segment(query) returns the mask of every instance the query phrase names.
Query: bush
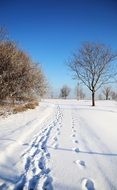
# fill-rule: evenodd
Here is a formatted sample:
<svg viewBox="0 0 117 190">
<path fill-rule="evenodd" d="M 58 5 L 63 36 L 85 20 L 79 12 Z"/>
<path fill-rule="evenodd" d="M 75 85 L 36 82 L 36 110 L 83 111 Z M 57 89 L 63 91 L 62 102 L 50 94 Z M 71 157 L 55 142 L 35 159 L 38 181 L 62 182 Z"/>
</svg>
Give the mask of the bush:
<svg viewBox="0 0 117 190">
<path fill-rule="evenodd" d="M 46 89 L 47 83 L 45 77 L 39 64 L 35 64 L 32 60 L 29 55 L 19 48 L 16 43 L 10 40 L 6 39 L 2 37 L 1 39 L 0 37 L 0 99 L 1 103 L 4 100 L 8 99 L 14 102 L 20 97 L 21 98 L 25 96 L 26 97 L 33 97 L 33 98 L 37 97 L 41 97 L 46 93 Z M 4 36 L 3 30 L 0 30 L 0 36 Z M 23 99 L 19 100 L 22 101 L 22 100 Z"/>
<path fill-rule="evenodd" d="M 21 106 L 21 104 L 14 107 L 13 109 L 13 113 L 23 112 L 27 110 L 28 109 L 35 109 L 37 105 L 38 106 L 39 105 L 37 101 L 32 101 L 34 102 L 30 102 L 26 104 L 22 104 Z"/>
<path fill-rule="evenodd" d="M 27 109 L 35 109 L 36 106 L 38 106 L 38 102 L 34 101 L 32 102 L 30 102 L 24 105 L 26 106 L 23 106 Z"/>
</svg>

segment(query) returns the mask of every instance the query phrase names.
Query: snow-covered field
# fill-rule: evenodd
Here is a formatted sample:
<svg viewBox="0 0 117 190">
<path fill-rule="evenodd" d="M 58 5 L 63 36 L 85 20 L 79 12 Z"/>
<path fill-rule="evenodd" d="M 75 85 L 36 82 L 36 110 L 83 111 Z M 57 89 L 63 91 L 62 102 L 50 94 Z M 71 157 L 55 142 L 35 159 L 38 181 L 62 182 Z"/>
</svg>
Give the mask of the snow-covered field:
<svg viewBox="0 0 117 190">
<path fill-rule="evenodd" d="M 91 107 L 90 101 L 62 100 L 43 100 L 36 109 L 10 116 L 4 119 L 0 119 L 0 190 L 55 190 L 117 190 L 117 102 L 107 101 L 100 101 L 96 102 L 96 107 Z"/>
</svg>

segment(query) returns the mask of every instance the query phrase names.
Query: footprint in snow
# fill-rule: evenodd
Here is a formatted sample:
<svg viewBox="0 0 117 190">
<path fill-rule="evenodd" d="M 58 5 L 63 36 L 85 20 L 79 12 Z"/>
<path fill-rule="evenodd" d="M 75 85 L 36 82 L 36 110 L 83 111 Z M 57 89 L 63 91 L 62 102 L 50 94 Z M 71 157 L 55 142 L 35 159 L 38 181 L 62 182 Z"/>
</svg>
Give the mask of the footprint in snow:
<svg viewBox="0 0 117 190">
<path fill-rule="evenodd" d="M 46 153 L 45 157 L 46 156 L 49 160 L 50 158 L 50 153 Z"/>
<path fill-rule="evenodd" d="M 87 167 L 86 166 L 84 161 L 82 160 L 76 160 L 74 163 L 83 168 Z"/>
<path fill-rule="evenodd" d="M 77 153 L 80 151 L 79 148 L 75 147 L 74 149 L 73 147 L 73 151 L 75 151 Z"/>
<path fill-rule="evenodd" d="M 59 136 L 60 135 L 60 131 L 56 134 Z"/>
<path fill-rule="evenodd" d="M 0 190 L 4 190 L 7 189 L 7 185 L 4 183 L 2 184 L 0 184 Z"/>
<path fill-rule="evenodd" d="M 47 176 L 47 177 L 43 185 L 43 188 L 41 189 L 46 190 L 53 190 L 52 181 L 53 181 L 52 177 Z"/>
<path fill-rule="evenodd" d="M 73 133 L 72 137 L 76 137 L 75 133 L 74 135 Z"/>
<path fill-rule="evenodd" d="M 51 146 L 55 149 L 59 148 L 58 147 L 58 145 L 59 144 L 55 143 Z"/>
<path fill-rule="evenodd" d="M 38 165 L 41 170 L 44 170 L 45 168 L 45 158 L 42 156 L 39 161 Z"/>
<path fill-rule="evenodd" d="M 57 141 L 58 140 L 57 137 L 52 138 L 55 140 L 53 141 Z"/>
<path fill-rule="evenodd" d="M 24 146 L 28 146 L 30 144 L 26 143 L 21 144 Z"/>
<path fill-rule="evenodd" d="M 29 187 L 28 188 L 29 190 L 33 190 L 36 189 L 36 185 L 37 185 L 39 179 L 39 175 L 35 175 L 35 177 L 34 175 L 32 179 L 30 179 L 29 183 Z"/>
<path fill-rule="evenodd" d="M 73 142 L 77 144 L 79 143 L 78 140 L 74 140 Z"/>
<path fill-rule="evenodd" d="M 94 184 L 93 180 L 85 178 L 82 180 L 82 190 L 95 190 Z"/>
</svg>

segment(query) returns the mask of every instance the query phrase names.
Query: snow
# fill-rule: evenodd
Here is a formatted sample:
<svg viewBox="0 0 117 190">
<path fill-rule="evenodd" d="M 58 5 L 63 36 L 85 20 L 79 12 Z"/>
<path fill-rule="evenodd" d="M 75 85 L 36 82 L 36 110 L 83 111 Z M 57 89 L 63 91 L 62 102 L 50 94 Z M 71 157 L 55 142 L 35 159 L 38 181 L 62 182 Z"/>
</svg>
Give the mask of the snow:
<svg viewBox="0 0 117 190">
<path fill-rule="evenodd" d="M 55 190 L 117 190 L 117 184 L 116 175 L 117 167 L 117 102 L 113 101 L 97 101 L 95 108 L 90 105 L 91 102 L 87 100 L 82 101 L 72 100 L 54 100 L 48 99 L 42 101 L 38 107 L 34 110 L 28 110 L 28 111 L 9 116 L 0 120 L 0 190 Z"/>
</svg>

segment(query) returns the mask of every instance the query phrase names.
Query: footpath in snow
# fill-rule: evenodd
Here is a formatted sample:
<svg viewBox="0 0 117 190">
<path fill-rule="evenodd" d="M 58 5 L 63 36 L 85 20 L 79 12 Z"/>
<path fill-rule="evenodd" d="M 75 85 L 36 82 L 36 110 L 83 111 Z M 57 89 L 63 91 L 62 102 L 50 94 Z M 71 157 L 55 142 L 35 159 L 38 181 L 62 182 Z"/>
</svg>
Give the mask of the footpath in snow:
<svg viewBox="0 0 117 190">
<path fill-rule="evenodd" d="M 35 110 L 30 110 L 26 112 L 12 115 L 7 118 L 0 120 L 0 190 L 117 190 L 117 185 L 116 175 L 117 167 L 117 102 L 107 101 L 98 101 L 93 109 L 90 105 L 90 101 L 64 100 L 43 100 Z"/>
</svg>

